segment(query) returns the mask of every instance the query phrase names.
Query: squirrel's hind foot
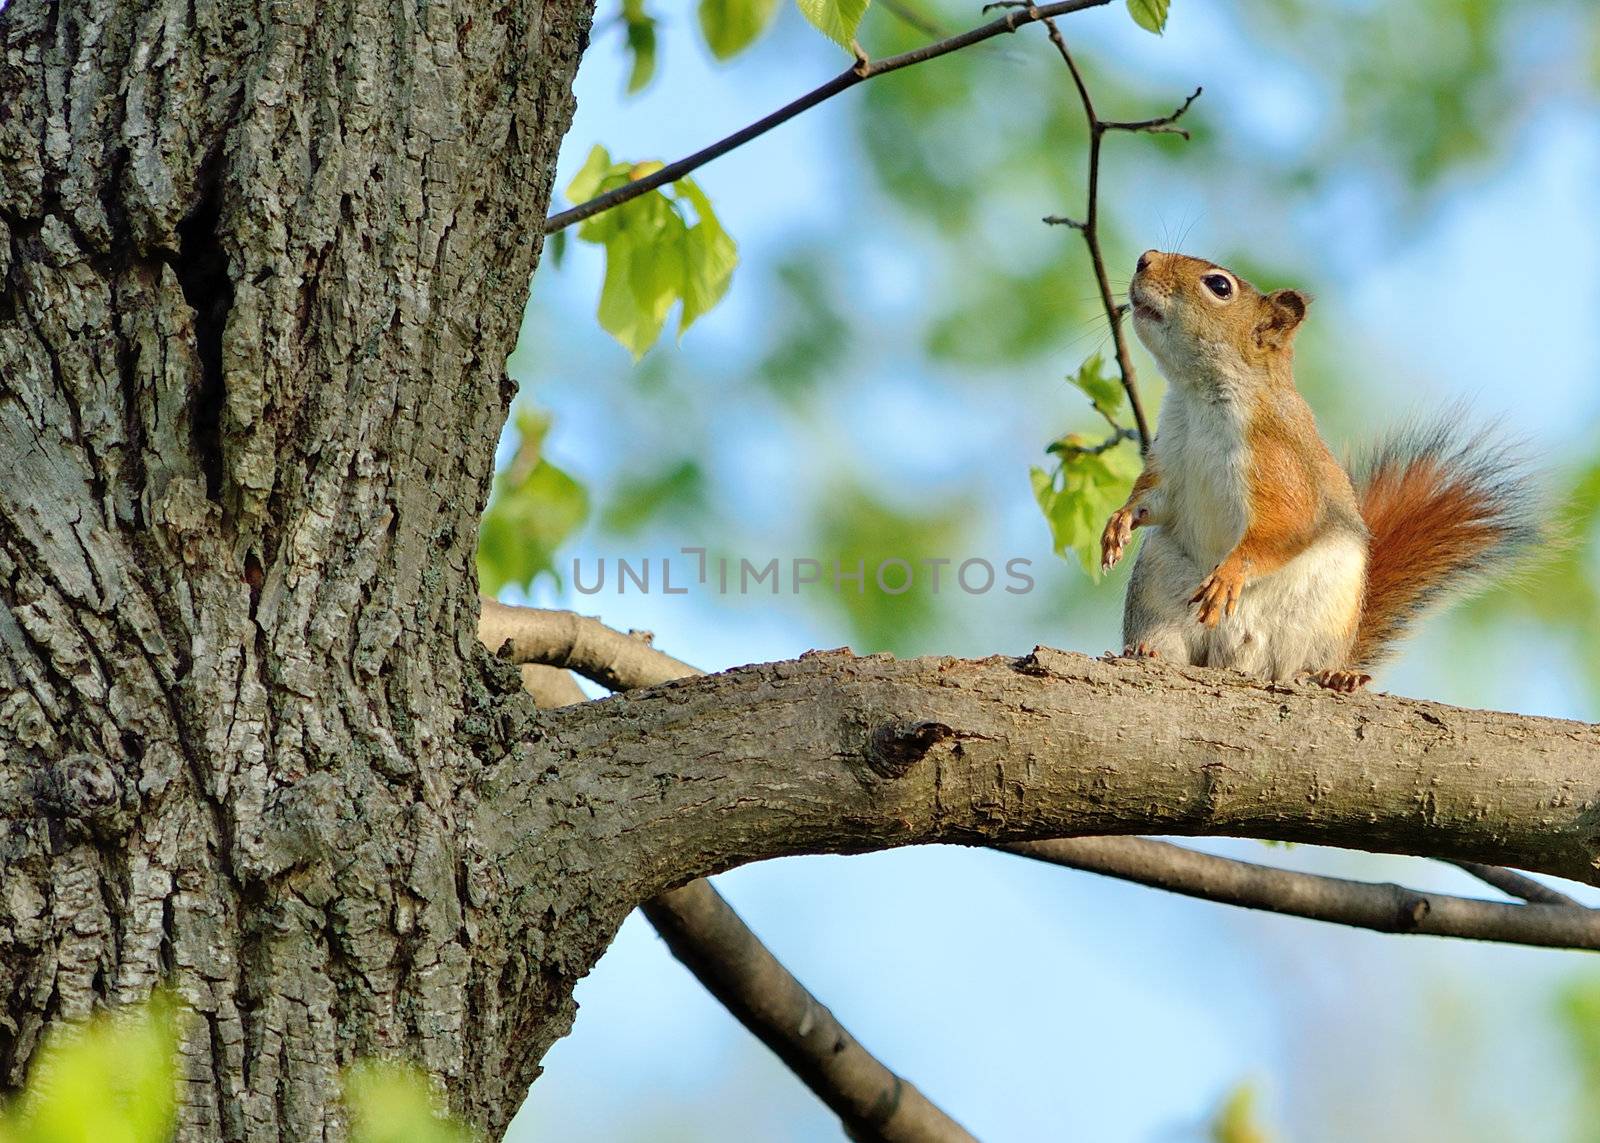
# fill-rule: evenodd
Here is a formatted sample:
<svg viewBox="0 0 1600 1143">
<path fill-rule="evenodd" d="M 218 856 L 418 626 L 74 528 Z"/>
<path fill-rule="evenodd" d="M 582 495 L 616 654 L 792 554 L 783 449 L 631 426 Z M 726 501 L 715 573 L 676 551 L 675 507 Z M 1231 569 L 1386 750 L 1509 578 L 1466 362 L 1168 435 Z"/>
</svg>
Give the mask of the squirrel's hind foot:
<svg viewBox="0 0 1600 1143">
<path fill-rule="evenodd" d="M 1352 693 L 1371 682 L 1372 678 L 1370 674 L 1355 671 L 1329 669 L 1307 673 L 1310 680 L 1320 686 L 1341 693 Z"/>
</svg>

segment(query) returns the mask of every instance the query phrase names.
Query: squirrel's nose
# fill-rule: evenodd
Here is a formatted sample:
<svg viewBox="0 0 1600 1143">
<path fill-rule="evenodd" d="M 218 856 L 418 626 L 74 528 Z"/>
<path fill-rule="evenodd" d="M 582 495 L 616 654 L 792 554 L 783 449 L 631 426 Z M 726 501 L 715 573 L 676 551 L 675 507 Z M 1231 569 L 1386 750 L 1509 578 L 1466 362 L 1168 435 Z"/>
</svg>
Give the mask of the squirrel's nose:
<svg viewBox="0 0 1600 1143">
<path fill-rule="evenodd" d="M 1136 263 L 1136 272 L 1144 272 L 1149 266 L 1153 255 L 1159 253 L 1153 249 L 1147 251 L 1140 255 Z"/>
</svg>

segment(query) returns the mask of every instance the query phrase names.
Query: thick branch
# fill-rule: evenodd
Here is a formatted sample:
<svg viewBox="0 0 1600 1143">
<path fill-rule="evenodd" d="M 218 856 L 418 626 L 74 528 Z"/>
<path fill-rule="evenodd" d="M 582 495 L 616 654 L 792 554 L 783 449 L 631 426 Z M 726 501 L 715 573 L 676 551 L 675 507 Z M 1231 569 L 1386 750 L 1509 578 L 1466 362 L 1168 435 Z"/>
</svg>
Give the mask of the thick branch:
<svg viewBox="0 0 1600 1143">
<path fill-rule="evenodd" d="M 1110 0 L 1057 0 L 1057 2 L 1011 11 L 1001 18 L 951 37 L 883 60 L 860 62 L 805 95 L 731 135 L 687 157 L 667 165 L 657 171 L 548 218 L 543 230 L 548 235 L 679 179 L 708 162 L 752 140 L 821 103 L 865 81 L 957 51 L 1049 17 L 1064 15 L 1106 4 Z"/>
<path fill-rule="evenodd" d="M 973 1137 L 936 1107 L 915 1087 L 879 1062 L 777 961 L 708 882 L 698 880 L 648 901 L 642 910 L 676 955 L 731 1013 L 787 1064 L 840 1117 L 852 1139 L 899 1143 L 973 1143 Z"/>
<path fill-rule="evenodd" d="M 646 902 L 641 909 L 676 956 L 743 1025 L 784 1061 L 819 1099 L 838 1115 L 853 1138 L 898 1143 L 971 1143 L 972 1137 L 916 1088 L 871 1055 L 769 951 L 707 880 L 698 879 Z M 553 708 L 586 699 L 568 671 L 544 664 L 552 660 L 609 685 L 633 686 L 701 673 L 656 650 L 638 637 L 622 635 L 595 620 L 569 613 L 510 607 L 484 598 L 480 635 L 485 645 L 538 662 L 521 662 L 524 685 L 540 707 Z"/>
<path fill-rule="evenodd" d="M 1088 658 L 1041 648 L 1026 658 L 896 660 L 834 652 L 681 681 L 543 715 L 535 748 L 559 770 L 570 764 L 597 775 L 585 797 L 612 805 L 593 816 L 596 841 L 626 863 L 640 900 L 684 880 L 753 860 L 794 853 L 849 852 L 936 841 L 978 843 L 1129 833 L 1248 836 L 1506 865 L 1593 882 L 1600 848 L 1600 730 L 1583 724 L 1459 709 L 1383 695 L 1333 696 L 1316 688 L 1261 684 L 1227 672 Z M 509 826 L 542 801 L 535 766 L 507 767 L 499 791 Z M 529 832 L 521 827 L 503 840 L 508 862 Z"/>
<path fill-rule="evenodd" d="M 1040 861 L 1111 876 L 1201 899 L 1384 932 L 1472 938 L 1524 945 L 1600 950 L 1600 911 L 1560 904 L 1508 904 L 1419 891 L 1393 884 L 1378 884 L 1283 870 L 1198 852 L 1168 843 L 1141 838 L 1077 838 L 1011 844 L 1002 848 Z"/>
<path fill-rule="evenodd" d="M 485 618 L 480 628 L 486 643 L 502 642 L 502 652 L 519 662 L 518 655 L 529 656 L 535 661 L 569 668 L 592 679 L 623 688 L 645 687 L 702 672 L 648 645 L 636 637 L 615 631 L 596 619 L 565 612 L 510 607 L 486 600 Z M 1534 879 L 1505 868 L 1470 861 L 1446 860 L 1506 894 L 1534 903 L 1585 908 L 1580 902 Z M 1101 838 L 1095 852 L 1106 859 L 1093 871 L 1116 877 L 1123 863 L 1136 868 L 1137 839 Z M 1320 891 L 1316 875 L 1260 867 L 1282 886 L 1304 879 L 1306 886 L 1284 891 L 1299 899 L 1314 899 Z M 1127 855 L 1115 856 L 1122 845 L 1129 846 Z M 1235 862 L 1248 869 L 1259 868 L 1249 863 Z M 1176 847 L 1168 847 L 1176 854 L 1188 852 Z M 1275 911 L 1295 913 L 1291 907 Z"/>
</svg>

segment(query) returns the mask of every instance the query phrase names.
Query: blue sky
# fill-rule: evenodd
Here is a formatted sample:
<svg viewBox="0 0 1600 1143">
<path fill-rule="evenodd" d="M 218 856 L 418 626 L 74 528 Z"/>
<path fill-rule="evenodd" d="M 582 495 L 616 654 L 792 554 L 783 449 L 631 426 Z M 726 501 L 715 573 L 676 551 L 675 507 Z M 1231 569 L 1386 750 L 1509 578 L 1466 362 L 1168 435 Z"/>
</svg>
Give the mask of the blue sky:
<svg viewBox="0 0 1600 1143">
<path fill-rule="evenodd" d="M 942 848 L 857 857 L 790 859 L 737 870 L 716 881 L 741 914 L 862 1041 L 987 1140 L 1175 1140 L 1195 1137 L 1203 1118 L 1234 1083 L 1254 1078 L 1290 1139 L 1419 1140 L 1435 1098 L 1470 1108 L 1484 1138 L 1542 1139 L 1563 1138 L 1563 1080 L 1547 1010 L 1551 984 L 1576 968 L 1572 956 L 1392 938 L 1225 909 L 981 851 Z M 1494 169 L 1456 181 L 1403 238 L 1369 220 L 1361 194 L 1334 194 L 1257 239 L 1291 244 L 1317 270 L 1314 336 L 1349 356 L 1359 415 L 1348 432 L 1465 394 L 1483 416 L 1558 458 L 1591 449 L 1600 411 L 1599 134 L 1592 106 L 1551 104 L 1526 123 Z M 1025 478 L 1047 435 L 1039 411 L 1063 400 L 1051 377 L 1008 377 L 1003 389 L 960 387 L 917 361 L 894 331 L 918 306 L 925 255 L 862 189 L 861 156 L 836 100 L 700 173 L 748 268 L 780 256 L 792 239 L 860 216 L 845 305 L 869 309 L 884 335 L 853 367 L 868 379 L 809 421 L 779 417 L 759 399 L 715 389 L 695 396 L 706 460 L 722 486 L 750 490 L 732 502 L 742 535 L 762 539 L 761 557 L 797 555 L 785 522 L 842 456 L 895 480 L 973 498 L 986 515 L 977 554 L 1031 557 L 1043 593 L 1081 572 L 1055 559 Z M 556 1047 L 511 1139 L 839 1139 L 834 1119 L 710 999 L 636 916 L 580 990 L 576 1031 Z M 579 115 L 563 149 L 558 188 L 598 140 L 618 156 L 672 158 L 719 137 L 832 75 L 843 60 L 821 37 L 780 33 L 728 66 L 712 63 L 677 6 L 663 25 L 661 79 L 641 100 L 622 99 L 623 61 L 615 33 L 598 32 L 578 80 Z M 651 400 L 616 384 L 627 355 L 593 328 L 600 267 L 595 251 L 575 245 L 559 273 L 540 271 L 525 330 L 544 349 L 533 397 L 556 414 L 549 454 L 601 493 L 617 478 L 620 457 L 652 449 L 684 423 L 652 415 Z M 1073 20 L 1088 50 L 1186 88 L 1200 80 L 1245 147 L 1287 147 L 1327 97 L 1282 65 L 1245 66 L 1223 7 L 1180 3 L 1166 38 L 1142 36 L 1114 9 Z M 535 598 L 655 632 L 657 645 L 708 670 L 847 642 L 849 636 L 827 613 L 777 600 L 570 593 L 544 583 Z M 1385 689 L 1469 704 L 1592 719 L 1598 715 L 1559 657 L 1509 643 L 1505 670 L 1453 669 L 1466 637 L 1437 625 L 1383 679 Z M 1037 609 L 998 594 L 969 600 L 936 649 L 956 654 L 1019 653 L 1040 642 L 1097 653 L 1115 643 L 1121 602 L 1108 585 L 1103 606 L 1042 627 Z M 1236 248 L 1251 232 L 1210 187 L 1167 187 L 1130 194 L 1127 213 L 1151 244 L 1186 227 L 1185 249 Z M 1461 874 L 1401 859 L 1216 841 L 1211 849 L 1324 870 L 1476 893 Z M 741 358 L 749 329 L 783 305 L 746 269 L 726 302 L 686 338 L 686 362 Z M 586 558 L 664 554 L 717 536 L 653 533 L 628 550 L 581 536 L 572 553 Z M 1042 45 L 1019 41 L 993 53 L 1004 69 Z M 1504 1098 L 1519 1089 L 1545 1093 L 1535 1108 Z"/>
</svg>

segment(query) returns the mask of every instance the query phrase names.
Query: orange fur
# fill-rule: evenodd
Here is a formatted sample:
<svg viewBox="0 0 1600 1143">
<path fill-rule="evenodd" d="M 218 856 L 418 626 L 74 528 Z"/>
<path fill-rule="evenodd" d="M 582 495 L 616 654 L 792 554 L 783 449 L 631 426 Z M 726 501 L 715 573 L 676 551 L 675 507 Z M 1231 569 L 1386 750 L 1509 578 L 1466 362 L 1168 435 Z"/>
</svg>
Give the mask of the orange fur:
<svg viewBox="0 0 1600 1143">
<path fill-rule="evenodd" d="M 1360 498 L 1361 514 L 1371 534 L 1367 585 L 1352 663 L 1363 670 L 1382 660 L 1413 618 L 1433 598 L 1500 548 L 1518 543 L 1526 524 L 1509 515 L 1506 494 L 1484 482 L 1482 470 L 1433 451 L 1407 458 L 1394 455 L 1378 462 L 1364 480 Z"/>
</svg>

